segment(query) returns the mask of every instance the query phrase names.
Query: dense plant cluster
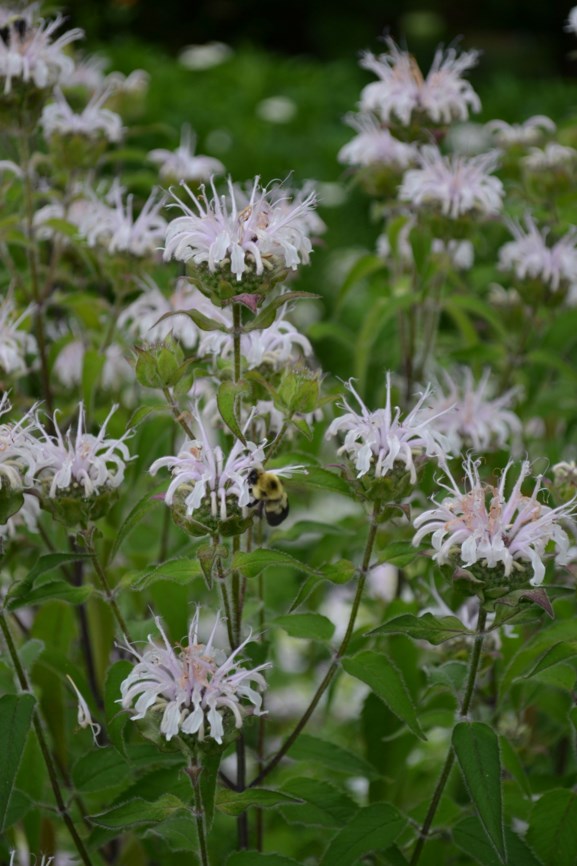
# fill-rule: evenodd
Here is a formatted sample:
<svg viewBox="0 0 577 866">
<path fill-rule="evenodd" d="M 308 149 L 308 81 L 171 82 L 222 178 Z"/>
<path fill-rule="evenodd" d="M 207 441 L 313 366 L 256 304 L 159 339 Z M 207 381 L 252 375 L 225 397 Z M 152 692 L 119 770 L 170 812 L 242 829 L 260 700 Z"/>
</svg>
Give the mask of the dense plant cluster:
<svg viewBox="0 0 577 866">
<path fill-rule="evenodd" d="M 315 272 L 315 251 L 333 242 L 321 215 L 327 184 L 229 176 L 221 158 L 200 153 L 190 124 L 174 132 L 175 148 L 144 146 L 156 128 L 141 123 L 150 73 L 106 74 L 102 59 L 74 53 L 83 34 L 34 6 L 0 8 L 1 145 L 0 290 L 0 732 L 0 859 L 6 863 L 175 864 L 350 866 L 357 863 L 539 866 L 574 863 L 576 676 L 577 470 L 576 459 L 577 243 L 575 127 L 544 116 L 473 123 L 482 103 L 469 78 L 480 53 L 439 46 L 426 75 L 412 55 L 387 36 L 382 54 L 363 53 L 360 66 L 374 75 L 346 121 L 356 134 L 332 155 L 344 167 L 339 202 L 362 191 L 374 248 L 333 257 L 338 293 L 332 298 Z M 291 105 L 278 100 L 261 109 L 273 123 L 286 123 Z"/>
</svg>

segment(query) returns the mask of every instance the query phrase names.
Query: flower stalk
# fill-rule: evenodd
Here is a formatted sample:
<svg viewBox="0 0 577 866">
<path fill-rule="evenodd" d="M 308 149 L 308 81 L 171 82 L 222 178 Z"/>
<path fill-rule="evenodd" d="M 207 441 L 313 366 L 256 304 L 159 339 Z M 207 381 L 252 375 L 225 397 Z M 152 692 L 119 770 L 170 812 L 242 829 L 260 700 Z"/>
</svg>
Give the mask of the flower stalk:
<svg viewBox="0 0 577 866">
<path fill-rule="evenodd" d="M 259 785 L 279 763 L 289 750 L 302 732 L 337 672 L 341 658 L 345 655 L 354 630 L 357 615 L 370 566 L 371 559 L 378 528 L 378 519 L 382 506 L 381 501 L 375 501 L 361 566 L 359 572 L 356 591 L 345 634 L 322 681 L 319 685 L 309 705 L 291 733 L 277 752 L 261 770 L 248 787 L 253 787 Z"/>
<path fill-rule="evenodd" d="M 451 745 L 439 780 L 436 787 L 415 848 L 409 866 L 414 866 L 418 863 L 424 846 L 427 840 L 430 829 L 453 766 L 455 758 L 453 746 Z M 485 609 L 481 606 L 479 610 L 475 639 L 472 650 L 466 686 L 458 717 L 461 719 L 467 715 L 473 698 L 483 643 L 485 635 L 485 627 L 487 616 Z"/>
<path fill-rule="evenodd" d="M 82 861 L 87 866 L 92 866 L 92 861 L 83 840 L 79 834 L 66 806 L 54 763 L 44 733 L 38 710 L 35 707 L 32 722 L 47 770 L 51 785 L 59 812 Z M 26 674 L 22 665 L 7 622 L 5 616 L 4 611 L 0 611 L 0 627 L 22 691 L 32 693 Z"/>
</svg>

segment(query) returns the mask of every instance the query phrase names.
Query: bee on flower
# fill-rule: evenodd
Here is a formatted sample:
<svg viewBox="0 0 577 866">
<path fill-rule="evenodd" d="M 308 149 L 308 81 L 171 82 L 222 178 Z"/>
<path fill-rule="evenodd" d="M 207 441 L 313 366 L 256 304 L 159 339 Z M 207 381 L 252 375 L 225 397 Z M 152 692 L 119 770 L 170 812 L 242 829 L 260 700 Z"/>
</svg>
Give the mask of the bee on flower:
<svg viewBox="0 0 577 866">
<path fill-rule="evenodd" d="M 5 6 L 0 9 L 0 80 L 4 79 L 4 95 L 10 95 L 17 85 L 21 85 L 43 89 L 54 86 L 71 74 L 74 68 L 74 59 L 63 50 L 71 43 L 83 37 L 83 31 L 77 28 L 64 32 L 54 40 L 54 35 L 65 19 L 59 15 L 50 22 L 37 17 L 38 3 L 33 3 L 16 11 Z"/>
</svg>

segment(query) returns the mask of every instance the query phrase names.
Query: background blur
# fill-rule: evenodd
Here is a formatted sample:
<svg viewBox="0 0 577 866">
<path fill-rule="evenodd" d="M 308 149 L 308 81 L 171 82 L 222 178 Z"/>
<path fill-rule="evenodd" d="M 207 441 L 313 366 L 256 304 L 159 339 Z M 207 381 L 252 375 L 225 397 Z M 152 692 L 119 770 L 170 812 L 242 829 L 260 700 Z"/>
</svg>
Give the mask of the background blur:
<svg viewBox="0 0 577 866">
<path fill-rule="evenodd" d="M 282 5 L 256 0 L 71 0 L 64 7 L 71 24 L 85 28 L 87 53 L 98 52 L 109 58 L 109 68 L 126 73 L 140 67 L 151 74 L 149 90 L 131 121 L 130 134 L 117 158 L 127 184 L 144 195 L 157 180 L 143 165 L 147 151 L 153 147 L 177 147 L 182 123 L 190 123 L 197 137 L 197 152 L 219 158 L 236 182 L 260 175 L 264 183 L 289 177 L 296 186 L 311 178 L 319 183 L 320 214 L 329 227 L 314 255 L 314 268 L 303 269 L 298 288 L 321 293 L 325 303 L 317 305 L 317 323 L 306 323 L 321 365 L 340 376 L 350 376 L 353 348 L 346 339 L 337 344 L 326 324 L 346 274 L 359 256 L 372 251 L 382 226 L 369 201 L 337 159 L 339 149 L 354 135 L 342 118 L 356 108 L 361 88 L 374 77 L 357 66 L 362 49 L 381 50 L 380 38 L 387 32 L 415 55 L 426 73 L 438 43 L 448 44 L 458 39 L 464 49 L 479 48 L 483 52 L 479 65 L 468 75 L 484 106 L 466 134 L 478 137 L 481 123 L 497 118 L 516 123 L 538 113 L 550 116 L 559 125 L 559 140 L 577 147 L 577 37 L 563 31 L 571 3 L 542 0 L 485 0 L 477 3 L 449 0 L 427 3 L 417 0 L 292 0 Z M 364 317 L 366 300 L 355 292 L 346 309 L 352 326 Z M 215 42 L 225 44 L 218 51 L 194 48 Z"/>
<path fill-rule="evenodd" d="M 256 0 L 94 0 L 71 0 L 66 7 L 76 23 L 91 33 L 93 39 L 106 41 L 131 35 L 146 39 L 173 52 L 188 42 L 224 41 L 236 47 L 247 43 L 287 55 L 303 54 L 326 60 L 353 54 L 361 47 L 372 44 L 377 35 L 389 28 L 394 36 L 411 38 L 413 50 L 425 50 L 438 40 L 449 41 L 461 34 L 487 52 L 488 70 L 515 66 L 519 74 L 532 75 L 575 71 L 575 64 L 567 63 L 566 54 L 574 45 L 561 28 L 572 4 L 558 0 L 486 0 L 476 3 L 448 0 L 425 3 L 420 0 L 322 0 L 292 0 L 284 5 Z"/>
</svg>

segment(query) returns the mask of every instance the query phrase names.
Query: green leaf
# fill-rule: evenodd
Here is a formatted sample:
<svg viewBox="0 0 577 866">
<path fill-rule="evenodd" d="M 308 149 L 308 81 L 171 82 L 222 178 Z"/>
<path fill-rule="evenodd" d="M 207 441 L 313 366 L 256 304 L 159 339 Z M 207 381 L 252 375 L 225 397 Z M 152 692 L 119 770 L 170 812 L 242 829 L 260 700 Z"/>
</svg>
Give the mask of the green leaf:
<svg viewBox="0 0 577 866">
<path fill-rule="evenodd" d="M 307 474 L 304 480 L 307 486 L 318 488 L 350 497 L 354 495 L 350 485 L 339 475 L 317 466 L 307 466 Z"/>
<path fill-rule="evenodd" d="M 547 628 L 538 630 L 528 641 L 524 642 L 508 664 L 501 678 L 499 685 L 500 695 L 507 695 L 515 679 L 522 677 L 530 670 L 546 661 L 549 651 L 559 643 L 571 646 L 577 641 L 577 623 L 574 618 L 564 620 L 559 620 L 549 624 Z M 555 659 L 555 654 L 549 660 Z"/>
<path fill-rule="evenodd" d="M 6 524 L 10 517 L 17 513 L 22 507 L 24 503 L 24 496 L 22 492 L 17 490 L 7 492 L 3 490 L 0 499 L 0 524 L 2 525 Z"/>
<path fill-rule="evenodd" d="M 191 815 L 177 814 L 155 825 L 145 831 L 145 836 L 159 836 L 171 851 L 176 852 L 198 852 L 198 842 L 196 821 Z"/>
<path fill-rule="evenodd" d="M 190 318 L 199 329 L 206 331 L 219 331 L 223 332 L 227 331 L 227 327 L 223 323 L 206 316 L 197 310 L 193 309 L 192 310 L 174 311 L 167 312 L 161 316 L 155 324 L 156 325 L 170 317 L 179 316 L 186 316 Z"/>
<path fill-rule="evenodd" d="M 39 557 L 32 568 L 22 580 L 14 584 L 8 596 L 8 601 L 6 606 L 11 609 L 22 606 L 22 603 L 30 603 L 27 601 L 20 602 L 21 599 L 27 599 L 38 578 L 68 563 L 84 560 L 90 560 L 93 556 L 90 554 L 75 552 L 57 552 L 43 555 Z M 11 604 L 12 598 L 16 604 Z"/>
<path fill-rule="evenodd" d="M 452 309 L 461 310 L 471 313 L 488 322 L 503 341 L 508 342 L 509 334 L 501 318 L 490 305 L 478 297 L 471 294 L 457 294 L 453 293 L 442 301 L 442 306 L 450 312 Z"/>
<path fill-rule="evenodd" d="M 294 300 L 303 299 L 308 299 L 312 300 L 321 298 L 319 294 L 314 294 L 302 291 L 291 291 L 278 296 L 267 304 L 253 320 L 243 326 L 245 331 L 259 330 L 270 327 L 276 319 L 276 311 L 281 307 Z"/>
<path fill-rule="evenodd" d="M 128 827 L 143 824 L 157 823 L 168 818 L 182 809 L 187 810 L 188 806 L 176 797 L 170 794 L 165 794 L 154 802 L 149 802 L 141 798 L 135 798 L 117 805 L 106 811 L 89 817 L 90 822 L 98 826 L 113 829 L 123 830 Z"/>
<path fill-rule="evenodd" d="M 303 803 L 280 807 L 283 818 L 289 823 L 309 826 L 342 827 L 358 810 L 357 804 L 346 794 L 327 782 L 312 778 L 291 778 L 282 788 L 283 792 L 299 798 Z"/>
<path fill-rule="evenodd" d="M 349 823 L 345 825 L 332 841 L 320 862 L 320 866 L 352 866 L 365 854 L 389 848 L 407 825 L 407 821 L 398 811 L 395 807 L 387 803 L 375 803 L 367 807 L 361 808 Z"/>
<path fill-rule="evenodd" d="M 282 792 L 263 788 L 249 788 L 241 792 L 232 791 L 228 788 L 222 788 L 217 791 L 216 802 L 216 808 L 223 813 L 234 816 L 240 815 L 248 808 L 252 806 L 260 808 L 272 808 L 280 804 L 293 803 L 299 803 L 298 798 Z"/>
<path fill-rule="evenodd" d="M 348 582 L 354 578 L 358 570 L 357 566 L 349 560 L 341 559 L 336 562 L 323 565 L 321 570 L 323 578 L 337 584 L 343 584 Z"/>
<path fill-rule="evenodd" d="M 522 678 L 527 679 L 537 675 L 548 669 L 577 655 L 577 642 L 559 642 L 542 654 L 528 672 L 524 673 Z"/>
<path fill-rule="evenodd" d="M 353 265 L 349 271 L 339 291 L 336 306 L 338 311 L 350 289 L 372 274 L 385 269 L 385 263 L 381 258 L 373 254 L 368 254 L 360 257 Z"/>
<path fill-rule="evenodd" d="M 379 550 L 379 556 L 380 560 L 387 563 L 396 565 L 402 568 L 414 561 L 419 554 L 418 552 L 409 541 L 398 541 L 390 544 Z"/>
<path fill-rule="evenodd" d="M 501 790 L 501 767 L 498 738 L 494 730 L 486 724 L 477 722 L 460 722 L 454 728 L 452 740 L 456 756 L 464 778 L 465 783 L 487 836 L 491 842 L 503 863 L 507 862 L 507 855 L 503 824 L 503 808 Z"/>
<path fill-rule="evenodd" d="M 301 734 L 290 749 L 288 754 L 296 761 L 302 761 L 306 764 L 312 763 L 321 765 L 331 770 L 351 776 L 362 776 L 372 779 L 380 777 L 378 771 L 367 761 L 337 744 L 308 734 Z"/>
<path fill-rule="evenodd" d="M 553 863 L 557 866 L 575 866 L 577 862 L 577 793 L 569 789 L 555 789 L 547 792 L 535 803 L 529 817 L 529 829 L 527 833 L 527 841 L 548 866 Z"/>
<path fill-rule="evenodd" d="M 368 684 L 374 692 L 397 717 L 406 723 L 412 732 L 422 740 L 427 739 L 419 723 L 415 707 L 402 675 L 400 671 L 386 655 L 373 651 L 364 651 L 350 658 L 342 659 L 341 664 L 344 670 L 352 676 Z"/>
<path fill-rule="evenodd" d="M 400 312 L 414 305 L 415 299 L 412 293 L 408 295 L 396 298 L 380 298 L 370 305 L 369 311 L 358 334 L 354 355 L 355 359 L 355 377 L 359 380 L 358 389 L 362 394 L 371 357 L 374 353 L 374 345 L 379 335 L 386 324 Z"/>
<path fill-rule="evenodd" d="M 249 391 L 246 383 L 240 382 L 236 383 L 229 380 L 226 380 L 221 383 L 217 393 L 217 406 L 220 414 L 225 424 L 236 438 L 246 445 L 246 440 L 238 420 L 236 412 L 236 405 L 240 395 Z"/>
<path fill-rule="evenodd" d="M 76 587 L 62 579 L 48 576 L 42 576 L 37 579 L 33 588 L 23 595 L 15 589 L 15 591 L 7 605 L 9 610 L 15 610 L 21 607 L 42 603 L 49 600 L 62 600 L 72 604 L 84 604 L 94 590 L 93 586 L 87 585 Z"/>
<path fill-rule="evenodd" d="M 261 548 L 252 552 L 239 552 L 234 555 L 232 567 L 236 570 L 240 570 L 246 577 L 254 577 L 268 567 L 290 567 L 302 572 L 315 575 L 320 574 L 316 570 L 287 553 L 282 551 L 265 548 Z"/>
<path fill-rule="evenodd" d="M 25 793 L 13 787 L 4 822 L 4 830 L 22 820 L 29 811 L 33 808 L 37 808 L 35 802 Z"/>
<path fill-rule="evenodd" d="M 94 349 L 87 349 L 84 355 L 82 370 L 82 380 L 81 384 L 82 392 L 82 398 L 86 406 L 91 406 L 94 394 L 106 359 L 103 353 Z"/>
<path fill-rule="evenodd" d="M 130 767 L 119 758 L 118 750 L 109 746 L 83 755 L 74 765 L 72 771 L 72 778 L 76 787 L 80 792 L 85 793 L 101 790 L 121 784 L 130 778 Z"/>
<path fill-rule="evenodd" d="M 120 685 L 133 669 L 133 664 L 125 659 L 115 663 L 108 669 L 105 682 L 104 697 L 107 735 L 111 743 L 122 755 L 126 755 L 124 736 L 124 730 L 129 720 L 129 713 L 123 710 L 118 702 L 120 698 Z"/>
<path fill-rule="evenodd" d="M 370 631 L 367 635 L 403 634 L 417 640 L 426 640 L 435 646 L 453 638 L 474 635 L 474 633 L 465 627 L 459 619 L 453 616 L 437 618 L 431 612 L 418 617 L 411 614 L 406 614 L 393 618 L 377 628 Z"/>
<path fill-rule="evenodd" d="M 303 613 L 301 614 L 294 614 L 277 617 L 273 622 L 282 628 L 292 637 L 316 640 L 330 640 L 334 633 L 335 627 L 333 623 L 326 617 L 317 613 Z"/>
<path fill-rule="evenodd" d="M 32 694 L 6 695 L 0 698 L 0 774 L 0 832 L 5 828 L 16 776 L 31 725 L 36 701 Z"/>
<path fill-rule="evenodd" d="M 251 850 L 232 853 L 226 861 L 226 866 L 300 866 L 297 861 L 275 853 L 263 853 Z"/>
<path fill-rule="evenodd" d="M 152 506 L 158 504 L 158 500 L 154 499 L 152 493 L 146 493 L 132 509 L 127 516 L 121 525 L 111 546 L 108 558 L 108 563 L 112 562 L 126 538 L 130 533 L 139 523 Z M 154 489 L 158 490 L 163 489 L 166 485 L 164 484 Z"/>
<path fill-rule="evenodd" d="M 577 372 L 571 364 L 561 358 L 557 350 L 550 350 L 541 348 L 532 351 L 528 353 L 524 362 L 526 365 L 533 364 L 540 366 L 544 366 L 562 374 L 574 384 L 577 380 Z"/>
<path fill-rule="evenodd" d="M 200 792 L 205 814 L 205 822 L 208 831 L 211 827 L 214 815 L 218 773 L 222 756 L 222 750 L 216 748 L 215 751 L 207 752 L 203 754 L 202 763 L 202 771 L 200 777 Z"/>
<path fill-rule="evenodd" d="M 202 569 L 198 559 L 183 558 L 170 560 L 160 565 L 137 571 L 128 572 L 122 580 L 122 584 L 135 591 L 143 591 L 159 580 L 168 580 L 183 585 L 188 585 L 195 579 L 202 576 Z"/>
<path fill-rule="evenodd" d="M 482 866 L 501 866 L 502 862 L 492 846 L 489 842 L 480 822 L 476 817 L 469 817 L 458 823 L 453 829 L 452 833 L 455 844 L 470 857 L 474 858 Z M 508 866 L 544 866 L 524 840 L 507 828 L 505 828 L 505 837 L 508 853 L 506 862 Z"/>
</svg>

